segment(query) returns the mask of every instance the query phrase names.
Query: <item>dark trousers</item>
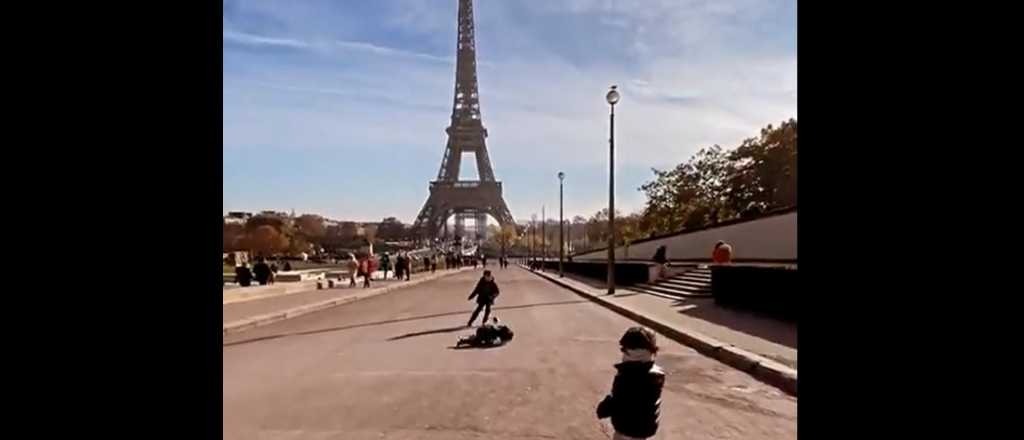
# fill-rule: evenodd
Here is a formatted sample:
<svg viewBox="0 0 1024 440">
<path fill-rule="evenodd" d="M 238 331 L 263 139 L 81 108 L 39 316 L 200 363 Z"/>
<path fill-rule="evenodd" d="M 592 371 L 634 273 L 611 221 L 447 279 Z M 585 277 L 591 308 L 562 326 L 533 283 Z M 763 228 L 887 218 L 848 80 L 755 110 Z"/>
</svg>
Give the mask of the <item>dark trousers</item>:
<svg viewBox="0 0 1024 440">
<path fill-rule="evenodd" d="M 371 287 L 371 274 L 369 273 L 364 273 L 364 279 L 363 288 L 367 288 Z"/>
<path fill-rule="evenodd" d="M 485 311 L 483 318 L 482 323 L 486 323 L 490 314 L 491 310 L 491 304 L 487 303 L 478 303 L 477 307 L 473 313 L 469 321 L 468 325 L 472 325 L 478 315 L 483 308 Z"/>
</svg>

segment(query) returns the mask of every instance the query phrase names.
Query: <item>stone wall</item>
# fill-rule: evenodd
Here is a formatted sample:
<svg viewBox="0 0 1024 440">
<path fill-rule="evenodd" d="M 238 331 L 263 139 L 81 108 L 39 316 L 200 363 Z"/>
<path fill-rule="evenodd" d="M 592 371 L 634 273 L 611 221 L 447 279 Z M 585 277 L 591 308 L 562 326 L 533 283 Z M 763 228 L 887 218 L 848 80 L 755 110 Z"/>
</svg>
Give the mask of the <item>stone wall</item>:
<svg viewBox="0 0 1024 440">
<path fill-rule="evenodd" d="M 616 258 L 624 260 L 650 260 L 659 246 L 666 245 L 668 259 L 675 261 L 709 261 L 715 243 L 721 239 L 733 247 L 733 262 L 751 261 L 780 262 L 795 264 L 797 260 L 797 213 L 794 209 L 748 221 L 735 221 L 716 226 L 633 243 L 628 250 L 628 258 L 623 247 L 616 248 Z M 607 258 L 607 250 L 598 250 L 574 256 L 573 261 L 602 260 Z"/>
</svg>

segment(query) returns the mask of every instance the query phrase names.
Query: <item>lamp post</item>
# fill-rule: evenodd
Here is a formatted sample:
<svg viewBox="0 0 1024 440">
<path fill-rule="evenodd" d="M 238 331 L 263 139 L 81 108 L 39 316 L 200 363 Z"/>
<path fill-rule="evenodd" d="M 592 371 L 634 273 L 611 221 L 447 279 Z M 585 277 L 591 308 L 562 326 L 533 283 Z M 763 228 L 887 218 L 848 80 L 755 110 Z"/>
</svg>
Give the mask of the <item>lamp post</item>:
<svg viewBox="0 0 1024 440">
<path fill-rule="evenodd" d="M 531 216 L 532 229 L 531 234 L 531 248 L 532 246 L 531 255 L 531 268 L 535 267 L 537 258 L 536 229 L 537 231 L 536 222 L 536 213 Z"/>
<path fill-rule="evenodd" d="M 545 207 L 546 206 L 542 205 L 542 211 L 541 234 L 541 251 L 542 259 L 541 270 L 545 272 L 546 264 L 547 253 L 546 240 L 546 214 Z"/>
<path fill-rule="evenodd" d="M 620 95 L 617 91 L 617 85 L 612 85 L 609 91 L 606 95 L 606 100 L 610 106 L 610 127 L 609 150 L 609 195 L 608 218 L 609 231 L 608 246 L 608 269 L 607 280 L 608 294 L 611 295 L 615 293 L 615 231 L 614 218 L 615 214 L 614 201 L 614 106 L 620 101 Z"/>
<path fill-rule="evenodd" d="M 559 198 L 559 274 L 560 277 L 564 277 L 563 261 L 564 259 L 564 222 L 563 218 L 564 212 L 563 197 L 564 179 L 565 175 L 564 172 L 559 172 L 558 177 L 560 185 Z"/>
</svg>

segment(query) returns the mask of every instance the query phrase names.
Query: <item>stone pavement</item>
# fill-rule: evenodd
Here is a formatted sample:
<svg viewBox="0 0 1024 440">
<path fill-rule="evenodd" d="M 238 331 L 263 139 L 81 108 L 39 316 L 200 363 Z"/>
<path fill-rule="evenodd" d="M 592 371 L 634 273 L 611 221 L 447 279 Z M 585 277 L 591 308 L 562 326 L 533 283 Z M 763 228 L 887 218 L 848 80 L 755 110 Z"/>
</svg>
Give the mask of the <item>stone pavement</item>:
<svg viewBox="0 0 1024 440">
<path fill-rule="evenodd" d="M 464 327 L 476 304 L 467 298 L 480 274 L 478 268 L 410 288 L 241 332 L 223 335 L 222 431 L 223 439 L 356 440 L 575 440 L 611 438 L 610 423 L 596 418 L 595 407 L 610 390 L 621 355 L 617 341 L 625 329 L 637 323 L 568 290 L 513 266 L 505 270 L 493 268 L 501 292 L 491 312 L 516 331 L 514 339 L 504 346 L 481 349 L 454 347 L 458 338 L 474 332 Z M 657 440 L 790 440 L 797 437 L 797 398 L 759 381 L 749 375 L 662 336 L 657 361 L 666 373 Z"/>
<path fill-rule="evenodd" d="M 592 299 L 612 309 L 721 361 L 745 371 L 795 394 L 797 359 L 797 325 L 719 306 L 710 298 L 669 298 L 635 291 L 619 286 L 614 296 L 608 296 L 605 282 L 569 275 L 559 279 L 557 271 L 535 272 L 534 273 Z"/>
<path fill-rule="evenodd" d="M 440 270 L 433 274 L 426 272 L 413 273 L 410 281 L 400 281 L 390 278 L 386 281 L 379 280 L 373 281 L 369 289 L 362 288 L 362 281 L 357 281 L 357 287 L 349 287 L 347 281 L 337 282 L 334 288 L 328 288 L 325 280 L 323 290 L 315 290 L 315 283 L 312 290 L 267 297 L 241 302 L 227 303 L 223 305 L 224 332 L 237 331 L 326 308 L 392 291 L 396 289 L 413 286 L 427 281 L 473 269 L 469 268 Z"/>
</svg>

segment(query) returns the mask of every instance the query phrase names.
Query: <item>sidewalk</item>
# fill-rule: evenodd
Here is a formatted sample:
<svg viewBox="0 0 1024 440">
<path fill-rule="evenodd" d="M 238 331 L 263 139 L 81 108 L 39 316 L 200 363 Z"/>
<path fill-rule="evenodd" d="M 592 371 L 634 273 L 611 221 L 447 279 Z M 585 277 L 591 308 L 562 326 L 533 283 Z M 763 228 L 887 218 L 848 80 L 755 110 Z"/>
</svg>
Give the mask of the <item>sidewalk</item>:
<svg viewBox="0 0 1024 440">
<path fill-rule="evenodd" d="M 223 305 L 223 333 L 235 332 L 297 316 L 396 290 L 473 269 L 469 267 L 460 269 L 440 270 L 433 274 L 426 272 L 414 273 L 410 281 L 399 281 L 392 279 L 385 281 L 374 281 L 369 289 L 363 289 L 361 281 L 354 287 L 349 287 L 347 282 L 339 283 L 332 289 L 326 287 L 322 290 L 311 290 L 238 302 L 227 303 Z"/>
<path fill-rule="evenodd" d="M 568 275 L 559 279 L 557 272 L 534 272 L 534 273 L 603 305 L 696 350 L 755 376 L 759 379 L 796 395 L 797 360 L 796 323 L 789 323 L 717 306 L 711 298 L 666 298 L 630 290 L 626 287 L 619 287 L 614 296 L 608 296 L 604 282 Z"/>
</svg>

